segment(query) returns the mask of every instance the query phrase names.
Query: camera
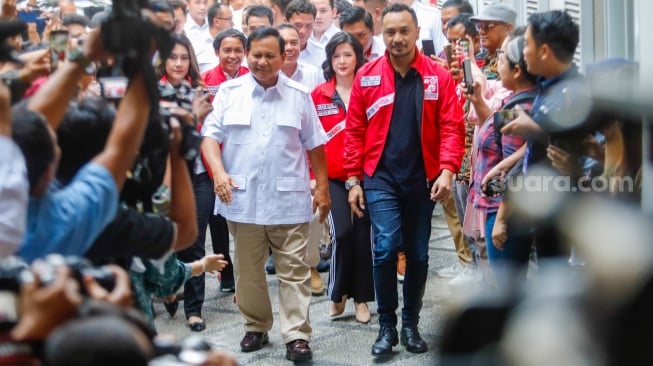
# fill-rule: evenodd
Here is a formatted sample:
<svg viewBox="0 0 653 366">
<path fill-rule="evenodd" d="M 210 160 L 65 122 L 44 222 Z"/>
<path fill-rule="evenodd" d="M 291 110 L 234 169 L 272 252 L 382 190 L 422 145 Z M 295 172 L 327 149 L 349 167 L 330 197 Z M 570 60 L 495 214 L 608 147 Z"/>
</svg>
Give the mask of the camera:
<svg viewBox="0 0 653 366">
<path fill-rule="evenodd" d="M 211 351 L 211 346 L 208 342 L 201 338 L 196 336 L 192 336 L 185 339 L 181 342 L 165 338 L 156 338 L 153 342 L 156 357 L 149 362 L 149 366 L 170 366 L 193 365 L 201 365 L 207 360 L 207 353 Z"/>
<path fill-rule="evenodd" d="M 493 197 L 494 196 L 503 194 L 507 188 L 507 184 L 506 184 L 505 180 L 499 177 L 494 177 L 491 181 L 487 183 L 485 189 L 483 189 L 483 194 L 489 197 Z"/>
<path fill-rule="evenodd" d="M 169 108 L 174 107 L 180 107 L 192 113 L 192 103 L 197 91 L 191 88 L 191 85 L 185 81 L 177 88 L 170 87 L 166 84 L 159 84 L 159 90 L 161 98 L 159 105 L 159 113 L 164 124 L 170 126 L 170 118 L 174 116 L 170 112 Z M 199 155 L 199 148 L 202 138 L 195 126 L 187 123 L 181 123 L 182 141 L 180 151 L 181 156 L 190 163 Z"/>
</svg>

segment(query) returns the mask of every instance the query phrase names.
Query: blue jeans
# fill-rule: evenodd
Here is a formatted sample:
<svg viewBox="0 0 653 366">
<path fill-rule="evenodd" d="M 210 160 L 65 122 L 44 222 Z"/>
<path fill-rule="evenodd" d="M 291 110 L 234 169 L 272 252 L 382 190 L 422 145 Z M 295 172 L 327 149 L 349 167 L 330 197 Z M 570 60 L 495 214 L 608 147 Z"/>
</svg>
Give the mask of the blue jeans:
<svg viewBox="0 0 653 366">
<path fill-rule="evenodd" d="M 404 306 L 402 312 L 402 326 L 416 326 L 419 321 L 419 313 L 421 309 L 428 269 L 428 245 L 431 232 L 431 219 L 435 203 L 427 198 L 425 194 L 423 198 L 407 197 L 395 192 L 372 189 L 367 189 L 366 195 L 374 237 L 373 264 L 373 273 L 380 325 L 396 327 L 397 323 L 396 310 L 398 306 L 398 296 L 396 275 L 397 271 L 397 255 L 402 249 L 405 253 L 407 264 L 403 287 Z"/>
<path fill-rule="evenodd" d="M 516 269 L 527 266 L 529 260 L 530 250 L 532 239 L 528 236 L 523 236 L 511 234 L 510 226 L 508 229 L 508 236 L 501 250 L 495 247 L 492 238 L 492 232 L 495 222 L 497 214 L 496 212 L 486 214 L 486 242 L 487 252 L 490 268 L 494 271 Z"/>
</svg>

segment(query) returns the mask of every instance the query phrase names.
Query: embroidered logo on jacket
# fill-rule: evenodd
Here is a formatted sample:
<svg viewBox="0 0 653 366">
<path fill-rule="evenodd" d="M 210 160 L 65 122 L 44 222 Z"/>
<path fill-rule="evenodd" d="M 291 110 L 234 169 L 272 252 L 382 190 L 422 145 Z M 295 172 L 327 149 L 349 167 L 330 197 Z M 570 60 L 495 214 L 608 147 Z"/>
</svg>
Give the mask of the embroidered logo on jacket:
<svg viewBox="0 0 653 366">
<path fill-rule="evenodd" d="M 339 113 L 339 109 L 337 104 L 333 103 L 329 103 L 327 104 L 320 104 L 316 105 L 316 109 L 318 117 L 319 117 L 338 114 Z"/>
<path fill-rule="evenodd" d="M 377 86 L 381 84 L 381 75 L 377 75 L 375 76 L 362 76 L 360 80 L 360 84 L 362 88 L 363 87 Z"/>
<path fill-rule="evenodd" d="M 438 100 L 438 76 L 425 76 L 423 80 L 424 84 L 424 100 Z"/>
</svg>

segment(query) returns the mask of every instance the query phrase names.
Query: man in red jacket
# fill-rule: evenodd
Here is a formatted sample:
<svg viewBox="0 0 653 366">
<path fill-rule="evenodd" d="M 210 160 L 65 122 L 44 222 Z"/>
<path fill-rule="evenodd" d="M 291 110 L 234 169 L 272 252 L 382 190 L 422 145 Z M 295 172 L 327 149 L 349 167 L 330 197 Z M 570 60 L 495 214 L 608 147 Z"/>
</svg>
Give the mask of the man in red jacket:
<svg viewBox="0 0 653 366">
<path fill-rule="evenodd" d="M 396 263 L 397 253 L 402 247 L 408 260 L 403 287 L 403 300 L 401 342 L 409 352 L 418 353 L 427 351 L 427 345 L 418 332 L 419 315 L 428 271 L 428 244 L 430 236 L 432 212 L 436 201 L 442 200 L 450 193 L 453 177 L 460 167 L 464 150 L 464 127 L 462 114 L 455 91 L 454 82 L 446 70 L 418 52 L 415 46 L 419 33 L 416 14 L 411 8 L 401 4 L 392 4 L 383 11 L 382 25 L 384 41 L 387 49 L 385 55 L 366 64 L 357 73 L 352 90 L 345 131 L 345 158 L 344 165 L 348 178 L 346 185 L 352 210 L 361 217 L 364 200 L 359 178 L 364 177 L 366 197 L 374 234 L 374 258 L 373 271 L 380 326 L 379 335 L 372 348 L 372 355 L 387 355 L 398 342 L 396 310 L 398 306 L 396 279 Z"/>
</svg>

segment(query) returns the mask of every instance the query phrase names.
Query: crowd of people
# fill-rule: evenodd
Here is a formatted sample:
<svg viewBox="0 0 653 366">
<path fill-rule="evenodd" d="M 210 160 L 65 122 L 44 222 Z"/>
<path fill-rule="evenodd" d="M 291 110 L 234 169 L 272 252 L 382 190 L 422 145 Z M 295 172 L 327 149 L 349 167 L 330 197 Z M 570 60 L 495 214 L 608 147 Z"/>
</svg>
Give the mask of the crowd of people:
<svg viewBox="0 0 653 366">
<path fill-rule="evenodd" d="M 569 191 L 593 195 L 601 178 L 609 183 L 603 195 L 634 204 L 639 203 L 641 164 L 641 127 L 619 114 L 597 113 L 591 102 L 589 76 L 615 80 L 636 74 L 637 65 L 623 59 L 600 63 L 582 73 L 573 58 L 579 42 L 579 26 L 563 11 L 536 12 L 520 25 L 514 8 L 497 2 L 476 13 L 466 0 L 446 0 L 440 8 L 415 0 L 233 0 L 223 3 L 206 0 L 151 0 L 138 17 L 125 19 L 134 3 L 78 10 L 74 1 L 61 0 L 52 12 L 39 9 L 37 1 L 2 0 L 0 23 L 0 286 L 20 299 L 13 310 L 0 315 L 5 324 L 0 341 L 15 345 L 0 363 L 40 360 L 53 365 L 147 364 L 160 352 L 151 301 L 161 299 L 169 316 L 176 316 L 181 290 L 187 327 L 194 332 L 204 331 L 205 272 L 219 273 L 221 292 L 232 293 L 244 324 L 241 352 L 253 352 L 265 347 L 274 319 L 265 272 L 275 274 L 279 284 L 279 323 L 288 361 L 311 361 L 309 308 L 312 296 L 328 295 L 330 317 L 338 318 L 352 298 L 357 322 L 367 324 L 373 318 L 367 303 L 377 302 L 379 336 L 370 342 L 372 356 L 389 356 L 400 342 L 408 352 L 421 353 L 433 348 L 420 336 L 420 313 L 429 271 L 429 244 L 434 206 L 440 202 L 459 258 L 454 265 L 436 271 L 452 286 L 504 288 L 516 279 L 525 279 L 530 262 L 550 257 L 569 258 L 575 266 L 583 261 L 572 253 L 556 226 L 555 215 L 537 195 L 567 178 Z M 214 350 L 205 353 L 205 364 L 236 364 L 235 357 Z M 540 182 L 537 194 L 516 183 L 528 180 Z M 207 228 L 210 232 L 213 254 L 206 254 Z M 329 271 L 325 287 L 319 271 Z"/>
</svg>

